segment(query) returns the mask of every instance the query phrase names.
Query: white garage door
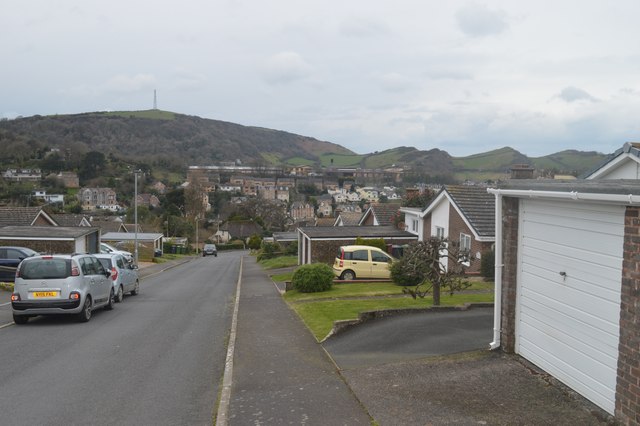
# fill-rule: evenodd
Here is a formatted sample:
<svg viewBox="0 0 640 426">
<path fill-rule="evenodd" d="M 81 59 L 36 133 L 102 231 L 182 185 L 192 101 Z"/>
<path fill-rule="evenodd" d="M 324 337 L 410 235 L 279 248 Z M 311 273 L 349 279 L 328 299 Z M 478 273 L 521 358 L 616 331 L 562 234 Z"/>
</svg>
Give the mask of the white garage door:
<svg viewBox="0 0 640 426">
<path fill-rule="evenodd" d="M 590 204 L 574 201 L 522 200 L 520 215 L 519 273 L 516 318 L 516 349 L 518 353 L 554 376 L 610 413 L 614 412 L 618 352 L 624 222 L 624 206 Z"/>
</svg>

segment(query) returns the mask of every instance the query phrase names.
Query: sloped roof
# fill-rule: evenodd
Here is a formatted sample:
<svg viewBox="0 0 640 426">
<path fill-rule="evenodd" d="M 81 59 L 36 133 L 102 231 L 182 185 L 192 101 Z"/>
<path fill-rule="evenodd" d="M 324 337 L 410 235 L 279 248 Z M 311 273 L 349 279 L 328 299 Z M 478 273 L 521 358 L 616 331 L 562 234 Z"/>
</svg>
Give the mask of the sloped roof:
<svg viewBox="0 0 640 426">
<path fill-rule="evenodd" d="M 0 207 L 0 226 L 32 226 L 40 216 L 44 217 L 47 222 L 51 223 L 52 226 L 57 226 L 56 222 L 45 212 L 43 211 L 41 207 L 4 207 Z"/>
<path fill-rule="evenodd" d="M 342 227 L 306 227 L 298 228 L 298 231 L 310 238 L 315 239 L 349 240 L 355 237 L 368 238 L 401 238 L 411 240 L 416 240 L 417 236 L 406 231 L 400 230 L 391 226 L 346 226 Z"/>
<path fill-rule="evenodd" d="M 89 221 L 86 216 L 79 214 L 52 214 L 50 215 L 59 226 L 90 226 Z"/>
<path fill-rule="evenodd" d="M 479 237 L 495 238 L 495 196 L 487 192 L 487 188 L 474 186 L 460 185 L 446 185 L 442 190 L 448 194 L 450 199 L 468 222 L 471 227 L 475 230 Z"/>
<path fill-rule="evenodd" d="M 352 212 L 340 212 L 338 216 L 342 221 L 344 227 L 345 226 L 354 226 L 358 225 L 362 216 L 362 213 Z M 336 222 L 337 224 L 337 219 Z"/>
<path fill-rule="evenodd" d="M 624 160 L 624 157 L 633 158 L 635 161 L 640 162 L 640 143 L 636 142 L 626 142 L 624 145 L 613 153 L 609 155 L 598 165 L 589 171 L 580 176 L 581 179 L 590 179 L 593 175 L 597 176 L 610 169 L 616 165 L 619 160 Z"/>
<path fill-rule="evenodd" d="M 336 219 L 337 218 L 329 217 L 326 217 L 322 218 L 317 218 L 316 221 L 316 226 L 325 227 L 330 226 L 334 226 Z"/>
<path fill-rule="evenodd" d="M 373 214 L 375 218 L 380 226 L 386 226 L 393 225 L 393 219 L 396 213 L 400 210 L 401 206 L 399 203 L 372 203 L 366 213 L 361 217 L 360 222 L 361 223 L 365 220 L 368 215 Z"/>
<path fill-rule="evenodd" d="M 23 239 L 30 239 L 30 238 L 47 240 L 48 239 L 64 240 L 75 239 L 98 231 L 98 228 L 94 227 L 71 227 L 49 226 L 8 226 L 0 228 L 0 238 Z"/>
<path fill-rule="evenodd" d="M 96 226 L 100 228 L 103 234 L 109 232 L 127 232 L 128 230 L 125 224 L 120 221 L 112 220 L 102 220 L 94 218 L 91 222 L 91 226 Z"/>
</svg>

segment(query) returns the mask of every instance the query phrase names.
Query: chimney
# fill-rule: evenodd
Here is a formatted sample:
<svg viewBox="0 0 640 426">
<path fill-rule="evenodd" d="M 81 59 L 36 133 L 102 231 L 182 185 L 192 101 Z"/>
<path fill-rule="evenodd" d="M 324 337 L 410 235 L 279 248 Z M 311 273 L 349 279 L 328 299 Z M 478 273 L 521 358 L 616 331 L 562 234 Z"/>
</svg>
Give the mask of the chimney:
<svg viewBox="0 0 640 426">
<path fill-rule="evenodd" d="M 510 179 L 534 179 L 534 174 L 535 168 L 534 168 L 527 164 L 513 164 L 510 169 L 511 174 Z"/>
</svg>

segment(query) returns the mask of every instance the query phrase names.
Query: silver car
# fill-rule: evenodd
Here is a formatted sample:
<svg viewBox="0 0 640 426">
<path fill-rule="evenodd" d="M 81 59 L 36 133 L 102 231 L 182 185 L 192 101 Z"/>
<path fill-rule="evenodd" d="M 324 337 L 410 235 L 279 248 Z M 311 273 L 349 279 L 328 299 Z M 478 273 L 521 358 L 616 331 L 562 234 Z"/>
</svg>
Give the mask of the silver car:
<svg viewBox="0 0 640 426">
<path fill-rule="evenodd" d="M 113 308 L 115 300 L 115 292 L 110 278 L 111 272 L 105 269 L 94 255 L 86 254 L 76 254 L 72 255 L 40 255 L 24 259 L 18 267 L 11 301 L 14 323 L 19 324 L 26 324 L 29 318 L 38 315 L 50 315 L 67 314 L 76 315 L 77 319 L 82 322 L 90 321 L 94 308 L 104 307 L 109 310 Z"/>
<path fill-rule="evenodd" d="M 139 280 L 137 271 L 138 267 L 132 263 L 128 262 L 122 254 L 110 254 L 97 254 L 95 255 L 106 270 L 111 271 L 111 279 L 115 293 L 115 301 L 119 303 L 123 301 L 124 293 L 129 293 L 136 296 L 139 292 Z"/>
</svg>

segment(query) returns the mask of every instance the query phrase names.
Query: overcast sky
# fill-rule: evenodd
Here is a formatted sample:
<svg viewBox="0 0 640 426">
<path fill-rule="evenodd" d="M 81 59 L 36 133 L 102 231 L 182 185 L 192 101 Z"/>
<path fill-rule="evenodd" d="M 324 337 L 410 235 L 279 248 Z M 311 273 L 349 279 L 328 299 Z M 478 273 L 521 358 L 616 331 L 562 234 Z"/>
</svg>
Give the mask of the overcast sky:
<svg viewBox="0 0 640 426">
<path fill-rule="evenodd" d="M 156 88 L 158 109 L 249 125 L 277 129 L 338 143 L 360 154 L 402 146 L 424 149 L 440 148 L 458 157 L 510 146 L 529 156 L 541 156 L 568 149 L 609 153 L 640 136 L 640 2 L 636 0 L 471 1 L 443 0 L 266 0 L 142 0 L 1 0 L 0 9 L 0 117 L 62 114 L 109 110 L 151 110 Z"/>
</svg>

